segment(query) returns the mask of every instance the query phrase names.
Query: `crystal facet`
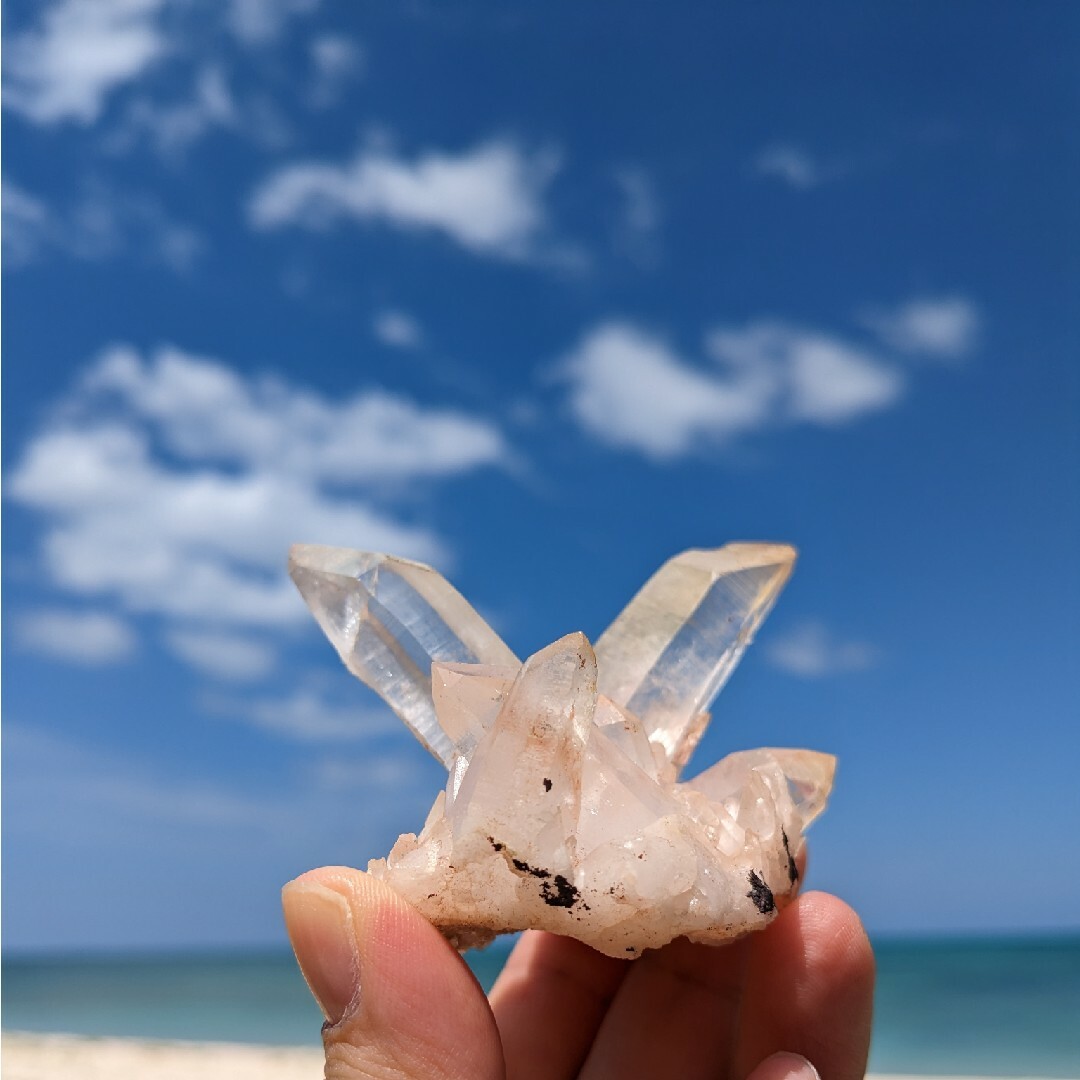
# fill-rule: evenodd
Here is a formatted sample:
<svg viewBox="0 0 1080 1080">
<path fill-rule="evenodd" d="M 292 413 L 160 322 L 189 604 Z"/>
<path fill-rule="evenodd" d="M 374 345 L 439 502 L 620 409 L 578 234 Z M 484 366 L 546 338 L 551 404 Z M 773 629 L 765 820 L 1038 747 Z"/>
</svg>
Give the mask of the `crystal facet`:
<svg viewBox="0 0 1080 1080">
<path fill-rule="evenodd" d="M 808 750 L 762 749 L 732 753 L 686 784 L 677 775 L 709 722 L 708 708 L 790 575 L 796 552 L 783 544 L 732 544 L 716 551 L 689 551 L 664 564 L 593 647 L 582 633 L 570 634 L 520 663 L 453 587 L 429 567 L 385 556 L 312 546 L 293 547 L 290 573 L 348 667 L 387 701 L 450 771 L 445 791 L 439 794 L 419 835 L 403 834 L 385 860 L 371 861 L 368 872 L 385 879 L 461 948 L 488 943 L 497 933 L 535 927 L 575 937 L 610 955 L 631 958 L 682 935 L 714 944 L 764 926 L 799 890 L 797 858 L 806 828 L 823 809 L 834 778 L 835 758 Z"/>
<path fill-rule="evenodd" d="M 682 754 L 685 742 L 701 737 L 695 721 L 707 709 L 739 661 L 744 650 L 790 576 L 797 555 L 793 548 L 786 545 L 733 543 L 716 550 L 690 550 L 668 561 L 654 574 L 596 643 L 600 691 L 638 715 L 651 739 L 663 745 L 670 759 L 689 756 L 692 745 Z"/>
<path fill-rule="evenodd" d="M 348 669 L 385 699 L 427 749 L 449 767 L 454 759 L 453 743 L 437 720 L 432 698 L 431 664 L 437 661 L 519 667 L 518 659 L 456 589 L 431 567 L 387 555 L 298 543 L 290 549 L 289 574 Z"/>
</svg>

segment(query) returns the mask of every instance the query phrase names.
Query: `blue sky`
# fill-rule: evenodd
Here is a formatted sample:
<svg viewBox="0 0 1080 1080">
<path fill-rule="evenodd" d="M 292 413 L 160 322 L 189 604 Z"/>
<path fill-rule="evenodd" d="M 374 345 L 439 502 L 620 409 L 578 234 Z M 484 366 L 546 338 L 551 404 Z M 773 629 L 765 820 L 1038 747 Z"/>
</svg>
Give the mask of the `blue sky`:
<svg viewBox="0 0 1080 1080">
<path fill-rule="evenodd" d="M 697 766 L 749 745 L 805 745 L 839 754 L 838 788 L 812 839 L 812 882 L 844 895 L 877 933 L 1030 930 L 1079 925 L 1080 865 L 1075 858 L 1080 494 L 1078 14 L 1074 4 L 571 5 L 332 5 L 314 0 L 59 0 L 6 5 L 4 73 L 5 513 L 4 931 L 7 949 L 208 946 L 280 943 L 279 885 L 320 862 L 365 863 L 422 821 L 442 772 L 366 689 L 345 674 L 283 574 L 287 544 L 300 540 L 393 551 L 437 564 L 522 656 L 577 628 L 595 638 L 655 567 L 676 551 L 738 539 L 788 540 L 802 551 L 795 578 L 717 705 Z"/>
</svg>

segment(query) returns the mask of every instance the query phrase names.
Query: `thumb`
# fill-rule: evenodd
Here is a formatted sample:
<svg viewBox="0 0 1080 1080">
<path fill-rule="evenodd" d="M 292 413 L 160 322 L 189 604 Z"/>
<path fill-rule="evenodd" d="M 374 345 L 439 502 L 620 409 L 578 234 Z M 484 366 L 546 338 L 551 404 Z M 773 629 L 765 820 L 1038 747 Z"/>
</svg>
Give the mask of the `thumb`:
<svg viewBox="0 0 1080 1080">
<path fill-rule="evenodd" d="M 499 1080 L 503 1075 L 502 1053 L 495 1021 L 482 990 L 463 961 L 430 923 L 383 883 L 356 870 L 328 866 L 299 877 L 283 888 L 285 922 L 300 968 L 327 1021 L 323 1028 L 327 1080 L 406 1080 Z"/>
</svg>

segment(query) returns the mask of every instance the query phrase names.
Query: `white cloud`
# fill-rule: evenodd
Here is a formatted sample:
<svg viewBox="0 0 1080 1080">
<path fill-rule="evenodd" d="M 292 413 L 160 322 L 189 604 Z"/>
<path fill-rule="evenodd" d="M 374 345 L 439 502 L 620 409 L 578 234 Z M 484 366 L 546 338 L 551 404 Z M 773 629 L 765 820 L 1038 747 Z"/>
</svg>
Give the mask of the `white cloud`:
<svg viewBox="0 0 1080 1080">
<path fill-rule="evenodd" d="M 255 91 L 238 103 L 230 91 L 223 67 L 205 49 L 192 51 L 191 40 L 206 38 L 206 21 L 212 21 L 211 34 L 222 24 L 247 47 L 271 44 L 279 40 L 290 17 L 313 12 L 318 0 L 232 0 L 227 4 L 194 5 L 166 0 L 53 0 L 38 6 L 44 13 L 30 26 L 10 35 L 5 47 L 3 105 L 35 124 L 52 125 L 70 121 L 89 126 L 99 121 L 115 97 L 128 98 L 99 143 L 105 149 L 121 153 L 145 138 L 166 154 L 177 155 L 212 130 L 228 130 L 266 147 L 281 148 L 291 137 L 286 120 L 270 98 Z M 311 45 L 314 83 L 308 93 L 322 105 L 331 104 L 346 83 L 362 69 L 363 53 L 345 38 L 324 33 Z M 156 72 L 168 62 L 178 84 L 191 80 L 190 92 L 161 100 Z M 306 92 L 294 86 L 295 95 Z"/>
<path fill-rule="evenodd" d="M 325 495 L 311 481 L 247 468 L 237 473 L 191 466 L 179 470 L 153 460 L 145 433 L 126 425 L 86 427 L 60 427 L 46 431 L 31 443 L 9 482 L 9 493 L 15 499 L 46 513 L 51 522 L 42 545 L 45 565 L 54 584 L 82 595 L 113 594 L 129 609 L 228 624 L 283 624 L 303 618 L 303 610 L 279 568 L 289 543 L 297 539 L 297 529 L 331 543 L 406 552 L 425 559 L 441 555 L 440 543 L 426 530 L 400 524 L 358 501 Z"/>
<path fill-rule="evenodd" d="M 249 202 L 250 221 L 261 230 L 293 225 L 314 229 L 325 228 L 343 218 L 366 222 L 381 222 L 405 230 L 440 232 L 473 253 L 513 260 L 543 258 L 543 239 L 548 224 L 542 197 L 557 168 L 552 154 L 527 154 L 509 141 L 493 141 L 457 155 L 430 150 L 409 162 L 384 146 L 367 147 L 344 166 L 325 162 L 304 162 L 285 166 L 267 178 L 257 189 Z"/>
<path fill-rule="evenodd" d="M 901 374 L 871 353 L 856 348 L 835 337 L 777 322 L 762 322 L 740 329 L 719 329 L 709 334 L 707 346 L 711 355 L 741 372 L 757 372 L 763 380 L 771 376 L 777 395 L 775 419 L 781 422 L 808 422 L 826 425 L 846 422 L 895 403 L 903 393 L 904 381 Z"/>
<path fill-rule="evenodd" d="M 866 413 L 879 410 L 893 404 L 902 395 L 904 384 L 903 377 L 871 356 L 829 339 L 813 337 L 797 341 L 791 350 L 789 364 L 791 391 L 790 414 L 792 419 L 827 424 L 845 423 Z"/>
<path fill-rule="evenodd" d="M 561 375 L 570 385 L 570 409 L 585 430 L 610 445 L 632 448 L 656 459 L 667 459 L 687 452 L 704 440 L 723 441 L 764 429 L 799 423 L 829 425 L 847 422 L 894 403 L 904 391 L 903 376 L 875 356 L 829 336 L 774 322 L 737 329 L 718 329 L 708 336 L 707 349 L 721 370 L 689 362 L 660 339 L 624 322 L 609 322 L 591 331 L 561 365 Z"/>
<path fill-rule="evenodd" d="M 805 151 L 794 145 L 777 143 L 767 147 L 760 152 L 754 163 L 755 171 L 760 175 L 773 177 L 796 189 L 805 190 L 817 186 L 830 177 L 828 172 Z"/>
<path fill-rule="evenodd" d="M 105 666 L 121 662 L 130 658 L 136 650 L 136 639 L 133 631 L 126 622 L 109 613 L 96 611 L 57 609 L 45 609 L 24 614 L 17 619 L 18 635 L 22 644 L 34 651 L 65 661 L 87 666 Z"/>
<path fill-rule="evenodd" d="M 790 674 L 807 678 L 815 678 L 867 669 L 879 661 L 879 652 L 875 647 L 864 642 L 838 640 L 821 622 L 808 621 L 794 628 L 784 636 L 767 644 L 765 651 L 767 657 L 774 666 Z"/>
<path fill-rule="evenodd" d="M 416 319 L 407 313 L 399 310 L 385 310 L 375 316 L 372 326 L 373 333 L 378 340 L 389 346 L 404 349 L 414 349 L 422 345 L 424 337 L 422 329 Z"/>
<path fill-rule="evenodd" d="M 499 430 L 485 421 L 444 409 L 427 409 L 377 390 L 334 401 L 277 379 L 246 379 L 222 364 L 165 348 L 145 362 L 136 351 L 119 345 L 99 358 L 50 422 L 29 442 L 8 479 L 8 496 L 44 515 L 47 524 L 40 552 L 52 583 L 79 596 L 111 596 L 126 610 L 164 615 L 173 634 L 170 645 L 198 667 L 210 663 L 186 635 L 193 623 L 222 635 L 250 625 L 265 628 L 305 621 L 305 612 L 284 572 L 284 555 L 291 541 L 307 540 L 395 552 L 433 562 L 446 558 L 442 543 L 428 527 L 405 522 L 373 504 L 373 492 L 386 482 L 465 472 L 500 461 L 505 449 Z M 259 658 L 234 642 L 229 663 L 235 671 L 258 668 Z M 155 456 L 155 445 L 169 449 L 169 461 Z"/>
<path fill-rule="evenodd" d="M 226 8 L 226 24 L 231 32 L 246 46 L 259 46 L 268 44 L 279 38 L 290 18 L 311 13 L 318 7 L 318 0 L 228 0 Z"/>
<path fill-rule="evenodd" d="M 878 309 L 866 313 L 861 321 L 891 347 L 903 352 L 947 359 L 958 359 L 971 351 L 979 335 L 980 319 L 977 307 L 965 297 L 917 298 L 892 310 Z"/>
<path fill-rule="evenodd" d="M 321 34 L 313 39 L 309 48 L 313 73 L 313 82 L 308 95 L 310 104 L 316 108 L 327 108 L 338 101 L 347 83 L 363 73 L 365 58 L 363 49 L 347 36 L 339 34 Z"/>
<path fill-rule="evenodd" d="M 3 104 L 35 124 L 48 125 L 68 120 L 89 125 L 99 117 L 111 91 L 139 76 L 166 53 L 167 40 L 157 20 L 165 0 L 57 0 L 46 7 L 37 27 L 16 34 L 6 45 L 4 61 L 5 75 Z"/>
<path fill-rule="evenodd" d="M 174 653 L 197 670 L 217 678 L 235 681 L 253 681 L 270 673 L 276 657 L 276 651 L 265 642 L 244 635 L 197 628 L 176 629 L 166 635 L 166 643 Z"/>
<path fill-rule="evenodd" d="M 612 445 L 635 448 L 654 458 L 670 458 L 686 451 L 702 436 L 728 437 L 753 428 L 765 421 L 772 385 L 750 372 L 727 381 L 688 365 L 662 341 L 626 323 L 610 323 L 593 330 L 563 364 L 563 376 L 571 383 L 571 408 L 579 423 L 597 438 Z"/>
<path fill-rule="evenodd" d="M 144 361 L 135 350 L 121 346 L 108 350 L 88 374 L 83 385 L 84 392 L 113 394 L 136 413 L 161 425 L 161 434 L 171 449 L 195 461 L 232 460 L 275 475 L 343 482 L 448 475 L 499 462 L 507 451 L 498 428 L 489 422 L 448 409 L 424 408 L 399 396 L 377 389 L 332 401 L 272 377 L 244 379 L 224 365 L 168 346 L 157 350 L 153 358 Z"/>
</svg>

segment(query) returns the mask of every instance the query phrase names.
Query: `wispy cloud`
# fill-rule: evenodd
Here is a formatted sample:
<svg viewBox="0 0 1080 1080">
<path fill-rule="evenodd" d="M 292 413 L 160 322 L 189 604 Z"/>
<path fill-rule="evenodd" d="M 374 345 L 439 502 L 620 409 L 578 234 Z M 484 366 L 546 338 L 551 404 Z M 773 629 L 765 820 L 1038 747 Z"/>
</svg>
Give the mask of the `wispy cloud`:
<svg viewBox="0 0 1080 1080">
<path fill-rule="evenodd" d="M 227 0 L 225 7 L 226 27 L 246 46 L 263 46 L 278 40 L 291 18 L 313 13 L 319 7 L 319 0 Z"/>
<path fill-rule="evenodd" d="M 12 802 L 20 807 L 19 833 L 42 828 L 52 831 L 59 822 L 82 842 L 122 841 L 133 831 L 158 829 L 167 823 L 189 828 L 229 829 L 255 827 L 269 834 L 288 823 L 288 809 L 271 797 L 254 796 L 197 778 L 182 778 L 86 740 L 69 738 L 20 721 L 5 722 L 5 752 L 11 762 Z"/>
<path fill-rule="evenodd" d="M 978 309 L 972 300 L 959 296 L 917 298 L 894 308 L 879 308 L 868 310 L 860 320 L 889 346 L 904 353 L 948 360 L 956 360 L 971 352 L 979 336 L 981 321 Z"/>
<path fill-rule="evenodd" d="M 2 208 L 2 231 L 3 259 L 6 269 L 18 268 L 33 262 L 40 256 L 43 246 L 51 241 L 52 224 L 48 210 L 44 202 L 4 177 L 0 194 L 0 204 Z"/>
<path fill-rule="evenodd" d="M 204 703 L 209 712 L 244 722 L 272 735 L 304 743 L 369 741 L 389 735 L 399 736 L 406 731 L 402 722 L 387 709 L 372 705 L 357 685 L 355 695 L 356 704 L 345 703 L 326 693 L 323 688 L 301 685 L 285 696 L 245 698 L 207 698 Z"/>
<path fill-rule="evenodd" d="M 335 863 L 388 850 L 403 822 L 420 822 L 446 772 L 408 737 L 376 743 L 292 745 L 283 762 L 261 757 L 258 769 L 238 758 L 233 769 L 208 759 L 218 754 L 172 755 L 159 761 L 131 746 L 106 747 L 94 725 L 74 736 L 5 715 L 4 754 L 5 859 L 26 869 L 5 881 L 5 932 L 23 948 L 68 949 L 180 943 L 204 947 L 210 940 L 275 941 L 280 938 L 280 917 L 273 902 L 283 877 L 321 863 Z M 172 733 L 176 744 L 199 743 L 200 718 L 186 717 L 197 730 Z M 381 809 L 376 815 L 342 812 L 358 804 L 361 794 Z M 232 898 L 224 929 L 220 921 L 223 894 Z"/>
<path fill-rule="evenodd" d="M 166 634 L 165 641 L 172 652 L 198 671 L 220 679 L 242 682 L 260 679 L 271 671 L 276 658 L 276 650 L 266 642 L 248 635 L 203 628 L 176 629 Z"/>
<path fill-rule="evenodd" d="M 414 349 L 422 345 L 424 338 L 422 329 L 417 320 L 406 312 L 391 309 L 380 312 L 374 318 L 372 328 L 375 337 L 384 344 L 400 349 Z"/>
<path fill-rule="evenodd" d="M 96 611 L 51 608 L 21 614 L 16 621 L 18 639 L 24 647 L 59 660 L 90 667 L 107 666 L 128 660 L 136 651 L 136 636 L 129 624 L 111 613 Z"/>
<path fill-rule="evenodd" d="M 132 89 L 116 121 L 102 137 L 101 146 L 114 155 L 126 154 L 146 143 L 173 165 L 202 141 L 216 133 L 238 138 L 264 149 L 281 150 L 293 141 L 294 131 L 284 111 L 264 92 L 257 90 L 235 94 L 224 64 L 218 62 L 205 62 L 192 72 L 187 83 L 191 89 L 163 93 L 151 88 Z"/>
<path fill-rule="evenodd" d="M 313 161 L 290 164 L 273 173 L 255 190 L 248 207 L 251 224 L 263 230 L 292 226 L 321 230 L 342 219 L 368 223 L 380 223 L 403 230 L 440 233 L 474 254 L 515 261 L 542 260 L 552 253 L 547 245 L 549 220 L 543 199 L 546 190 L 557 169 L 557 159 L 549 152 L 527 153 L 510 141 L 493 141 L 456 154 L 428 150 L 410 161 L 383 145 L 367 146 L 345 164 Z"/>
<path fill-rule="evenodd" d="M 169 216 L 155 199 L 135 193 L 115 191 L 98 182 L 86 181 L 81 196 L 67 206 L 56 208 L 5 178 L 3 189 L 3 225 L 5 269 L 13 271 L 55 256 L 92 261 L 130 254 L 141 260 L 162 264 L 179 273 L 188 272 L 204 249 L 204 240 L 195 230 Z"/>
<path fill-rule="evenodd" d="M 704 441 L 726 441 L 756 431 L 799 423 L 831 426 L 846 423 L 895 403 L 905 390 L 903 374 L 877 356 L 830 335 L 775 322 L 753 324 L 744 328 L 714 330 L 705 343 L 714 364 L 707 365 L 684 358 L 666 341 L 627 322 L 610 322 L 593 329 L 559 366 L 561 377 L 568 383 L 570 411 L 589 434 L 610 445 L 634 449 L 654 459 L 669 459 L 688 452 Z"/>
<path fill-rule="evenodd" d="M 359 44 L 345 35 L 328 33 L 315 36 L 309 47 L 312 72 L 312 82 L 308 92 L 308 101 L 313 108 L 327 108 L 337 103 L 349 82 L 361 76 L 365 66 L 365 53 Z"/>
<path fill-rule="evenodd" d="M 164 615 L 169 645 L 190 664 L 218 675 L 255 673 L 265 664 L 262 652 L 234 636 L 252 626 L 271 628 L 304 621 L 303 608 L 283 571 L 284 554 L 290 542 L 305 539 L 395 552 L 433 561 L 446 558 L 443 543 L 429 527 L 405 522 L 375 503 L 386 479 L 404 480 L 461 473 L 500 462 L 506 450 L 499 430 L 486 421 L 446 409 L 428 409 L 378 390 L 333 401 L 273 377 L 246 379 L 225 365 L 166 347 L 147 359 L 121 345 L 106 352 L 88 371 L 48 424 L 31 439 L 8 478 L 8 496 L 43 515 L 46 525 L 40 555 L 53 586 L 75 595 L 112 598 L 123 611 Z M 219 647 L 217 661 L 203 639 L 212 630 Z"/>
<path fill-rule="evenodd" d="M 774 178 L 795 189 L 804 190 L 816 187 L 836 174 L 834 169 L 825 167 L 805 150 L 795 145 L 786 143 L 777 143 L 766 147 L 758 154 L 754 161 L 754 171 L 759 175 Z"/>
<path fill-rule="evenodd" d="M 768 642 L 765 648 L 766 658 L 777 668 L 798 677 L 815 678 L 863 670 L 875 665 L 880 659 L 879 650 L 865 642 L 838 639 L 822 622 L 809 621 L 796 626 L 781 638 Z"/>
<path fill-rule="evenodd" d="M 185 98 L 165 103 L 156 102 L 145 96 L 137 97 L 131 104 L 121 125 L 107 140 L 108 148 L 115 152 L 127 150 L 142 138 L 148 140 L 165 156 L 176 157 L 213 130 L 235 130 L 241 126 L 240 112 L 228 85 L 223 69 L 215 65 L 206 65 L 196 73 L 190 94 Z"/>
<path fill-rule="evenodd" d="M 615 171 L 614 180 L 622 198 L 622 202 L 615 229 L 615 247 L 637 263 L 650 263 L 657 257 L 659 232 L 662 218 L 661 206 L 654 182 L 648 173 L 639 166 L 624 166 Z"/>
<path fill-rule="evenodd" d="M 344 758 L 339 755 L 323 759 L 313 770 L 314 776 L 320 788 L 336 791 L 391 791 L 415 784 L 417 774 L 415 749 L 407 748 L 405 752 L 367 755 L 361 758 Z"/>
<path fill-rule="evenodd" d="M 35 124 L 50 125 L 66 121 L 89 125 L 99 117 L 111 92 L 134 79 L 167 54 L 168 42 L 158 20 L 166 0 L 57 0 L 45 7 L 36 27 L 17 33 L 5 46 L 3 104 Z"/>
</svg>

